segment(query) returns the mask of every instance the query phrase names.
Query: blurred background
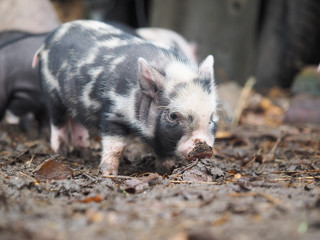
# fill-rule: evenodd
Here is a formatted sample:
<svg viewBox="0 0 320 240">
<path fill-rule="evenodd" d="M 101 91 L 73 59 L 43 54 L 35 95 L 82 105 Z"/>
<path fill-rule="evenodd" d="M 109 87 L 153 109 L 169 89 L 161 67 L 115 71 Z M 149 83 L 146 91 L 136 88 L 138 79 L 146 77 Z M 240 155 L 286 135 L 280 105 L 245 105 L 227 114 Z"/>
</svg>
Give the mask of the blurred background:
<svg viewBox="0 0 320 240">
<path fill-rule="evenodd" d="M 179 33 L 188 40 L 196 43 L 198 47 L 199 60 L 212 53 L 215 57 L 215 71 L 217 82 L 228 81 L 235 81 L 241 84 L 245 83 L 249 76 L 256 76 L 257 82 L 255 87 L 259 90 L 265 90 L 275 85 L 286 88 L 290 87 L 295 75 L 307 64 L 319 64 L 320 58 L 320 2 L 316 0 L 177 0 L 33 0 L 26 1 L 19 0 L 0 0 L 0 30 L 11 29 L 20 29 L 33 32 L 40 32 L 52 30 L 57 26 L 58 21 L 65 22 L 77 19 L 91 19 L 103 21 L 111 20 L 121 22 L 135 28 L 148 27 L 158 27 L 171 29 Z"/>
<path fill-rule="evenodd" d="M 240 96 L 241 88 L 252 75 L 255 80 L 254 88 L 257 92 L 266 93 L 275 88 L 288 89 L 290 93 L 298 93 L 302 91 L 312 91 L 315 95 L 320 96 L 320 77 L 316 70 L 320 60 L 320 0 L 173 0 L 27 0 L 0 0 L 0 31 L 16 29 L 34 33 L 48 32 L 56 28 L 61 23 L 77 19 L 92 19 L 102 21 L 116 21 L 134 28 L 153 27 L 167 28 L 175 31 L 197 46 L 197 53 L 200 61 L 209 54 L 213 54 L 215 58 L 215 74 L 216 80 L 221 90 L 221 96 L 227 100 L 233 112 L 237 107 Z M 319 121 L 320 113 L 319 107 L 314 105 L 315 100 L 310 99 L 311 109 L 316 108 L 315 122 Z M 304 78 L 300 81 L 299 75 L 306 70 L 311 77 Z M 279 102 L 275 103 L 287 112 L 288 106 Z M 224 88 L 229 82 L 234 85 Z M 310 69 L 305 66 L 314 66 Z"/>
</svg>

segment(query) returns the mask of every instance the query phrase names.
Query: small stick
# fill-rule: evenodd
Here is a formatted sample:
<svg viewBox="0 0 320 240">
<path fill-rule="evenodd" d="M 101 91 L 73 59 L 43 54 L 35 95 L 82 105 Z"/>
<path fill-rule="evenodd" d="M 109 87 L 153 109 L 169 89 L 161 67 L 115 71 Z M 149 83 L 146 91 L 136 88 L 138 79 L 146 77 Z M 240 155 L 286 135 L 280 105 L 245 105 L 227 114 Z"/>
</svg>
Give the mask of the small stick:
<svg viewBox="0 0 320 240">
<path fill-rule="evenodd" d="M 241 92 L 239 101 L 237 106 L 235 110 L 233 122 L 234 125 L 238 125 L 240 120 L 241 115 L 249 97 L 256 80 L 254 77 L 250 77 L 245 84 Z"/>
<path fill-rule="evenodd" d="M 254 192 L 233 192 L 228 195 L 231 197 L 247 197 L 251 196 L 253 197 L 257 196 L 258 193 Z"/>
<path fill-rule="evenodd" d="M 270 172 L 273 174 L 300 174 L 311 173 L 315 173 L 320 172 L 320 169 L 316 169 L 312 170 L 298 171 L 278 171 Z"/>
<path fill-rule="evenodd" d="M 136 177 L 125 176 L 115 175 L 103 175 L 104 178 L 117 179 L 135 179 Z"/>
<path fill-rule="evenodd" d="M 156 173 L 150 173 L 150 174 L 145 176 L 139 177 L 123 176 L 110 175 L 106 175 L 102 176 L 105 178 L 116 179 L 121 179 L 125 180 L 132 179 L 137 179 L 141 180 L 145 182 L 147 182 L 153 179 L 153 178 L 157 178 L 160 176 Z M 141 184 L 140 182 L 139 184 Z"/>
<path fill-rule="evenodd" d="M 6 179 L 10 179 L 10 177 L 8 175 L 1 171 L 1 173 Z"/>
<path fill-rule="evenodd" d="M 199 161 L 198 157 L 195 161 L 188 166 L 181 170 L 178 174 L 181 174 L 185 172 L 185 171 L 190 169 L 196 165 Z"/>
<path fill-rule="evenodd" d="M 270 152 L 273 153 L 275 152 L 279 144 L 283 137 L 281 133 L 281 136 L 277 138 L 277 140 L 273 147 L 272 148 Z"/>
<path fill-rule="evenodd" d="M 28 149 L 24 151 L 19 153 L 19 154 L 14 157 L 14 159 L 17 159 L 25 154 L 29 152 L 29 149 Z"/>
<path fill-rule="evenodd" d="M 26 174 L 21 171 L 19 171 L 20 174 L 28 178 L 34 182 L 36 184 L 34 185 L 39 185 L 39 182 L 34 178 L 33 178 L 30 176 Z"/>
<path fill-rule="evenodd" d="M 242 170 L 244 170 L 246 168 L 258 158 L 256 156 L 251 160 L 243 167 L 242 166 Z"/>
<path fill-rule="evenodd" d="M 199 184 L 218 185 L 220 184 L 216 182 L 202 182 L 188 181 L 172 180 L 170 180 L 171 183 L 184 184 L 190 184 L 194 183 Z M 135 179 L 136 177 L 125 176 L 105 175 L 102 177 L 113 179 Z"/>
<path fill-rule="evenodd" d="M 215 185 L 219 185 L 219 183 L 217 182 L 205 182 L 201 181 L 203 182 L 190 181 L 186 181 L 174 180 L 170 180 L 171 183 L 186 184 L 194 184 L 192 183 L 196 184 L 200 184 Z"/>
<path fill-rule="evenodd" d="M 30 167 L 34 158 L 35 155 L 32 155 L 31 159 L 27 162 L 27 166 Z"/>
<path fill-rule="evenodd" d="M 60 156 L 60 154 L 55 154 L 57 155 L 54 155 L 49 158 L 44 160 L 44 162 L 46 162 L 50 160 L 52 160 Z"/>
<path fill-rule="evenodd" d="M 262 197 L 264 198 L 273 204 L 279 206 L 285 206 L 280 199 L 274 197 L 268 194 L 259 192 L 249 192 L 245 193 L 230 193 L 229 196 L 234 197 L 246 197 L 250 196 L 255 197 Z"/>
<path fill-rule="evenodd" d="M 281 203 L 283 202 L 281 200 L 270 195 L 265 193 L 257 193 L 257 196 L 260 196 L 264 198 L 273 204 L 276 205 L 281 206 L 279 205 L 283 206 L 285 205 Z"/>
<path fill-rule="evenodd" d="M 308 177 L 294 177 L 280 178 L 273 179 L 276 181 L 285 181 L 300 180 L 298 181 L 303 180 L 314 180 L 316 178 L 320 178 L 320 176 L 316 176 L 314 177 L 306 176 Z"/>
</svg>

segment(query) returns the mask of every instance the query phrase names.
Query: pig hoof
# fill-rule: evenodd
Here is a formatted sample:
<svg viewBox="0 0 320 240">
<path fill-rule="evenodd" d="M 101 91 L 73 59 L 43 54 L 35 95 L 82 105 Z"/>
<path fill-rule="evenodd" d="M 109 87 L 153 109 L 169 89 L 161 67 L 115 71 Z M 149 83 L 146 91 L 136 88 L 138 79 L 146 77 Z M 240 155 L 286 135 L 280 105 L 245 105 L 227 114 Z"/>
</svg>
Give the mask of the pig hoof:
<svg viewBox="0 0 320 240">
<path fill-rule="evenodd" d="M 107 171 L 102 171 L 102 176 L 104 177 L 113 176 L 117 176 L 118 175 L 118 171 L 116 170 L 105 170 Z"/>
<path fill-rule="evenodd" d="M 175 165 L 174 161 L 170 159 L 171 160 L 158 160 L 156 161 L 155 170 L 156 172 L 162 175 L 165 174 L 170 174 L 173 170 L 175 166 Z"/>
<path fill-rule="evenodd" d="M 109 165 L 104 164 L 100 164 L 100 168 L 102 172 L 102 176 L 106 177 L 107 176 L 114 175 L 114 176 L 118 175 L 118 169 L 110 167 Z"/>
<path fill-rule="evenodd" d="M 213 154 L 212 147 L 211 147 L 205 142 L 201 141 L 197 139 L 193 142 L 195 142 L 195 146 L 189 154 L 188 153 L 187 159 L 189 160 L 202 159 L 207 158 L 211 158 Z"/>
<path fill-rule="evenodd" d="M 91 155 L 90 154 L 90 150 L 86 148 L 75 148 L 72 153 L 74 155 L 80 158 L 87 159 L 89 159 Z"/>
<path fill-rule="evenodd" d="M 61 143 L 59 147 L 57 153 L 58 151 L 61 155 L 65 156 L 68 156 L 69 150 L 69 146 L 67 144 L 63 143 Z"/>
</svg>

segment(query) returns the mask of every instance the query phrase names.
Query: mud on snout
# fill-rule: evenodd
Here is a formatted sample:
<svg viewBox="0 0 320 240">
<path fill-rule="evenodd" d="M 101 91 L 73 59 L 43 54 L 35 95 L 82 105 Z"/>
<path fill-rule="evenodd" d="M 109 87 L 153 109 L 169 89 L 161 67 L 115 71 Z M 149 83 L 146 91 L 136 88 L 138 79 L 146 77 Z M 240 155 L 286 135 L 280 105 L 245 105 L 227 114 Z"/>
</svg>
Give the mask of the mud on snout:
<svg viewBox="0 0 320 240">
<path fill-rule="evenodd" d="M 193 149 L 189 152 L 187 156 L 187 160 L 191 161 L 197 159 L 211 158 L 213 154 L 213 150 L 211 146 L 210 146 L 204 141 L 199 140 L 201 139 L 195 139 L 194 141 L 194 145 Z"/>
</svg>

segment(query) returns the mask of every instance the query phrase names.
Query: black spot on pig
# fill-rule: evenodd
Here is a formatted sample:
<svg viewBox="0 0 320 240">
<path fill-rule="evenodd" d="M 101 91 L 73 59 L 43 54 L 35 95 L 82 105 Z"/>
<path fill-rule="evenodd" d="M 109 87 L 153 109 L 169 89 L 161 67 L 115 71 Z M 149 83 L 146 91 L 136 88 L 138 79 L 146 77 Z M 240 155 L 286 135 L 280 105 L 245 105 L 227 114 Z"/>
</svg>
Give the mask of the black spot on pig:
<svg viewBox="0 0 320 240">
<path fill-rule="evenodd" d="M 110 118 L 104 118 L 101 122 L 102 126 L 101 130 L 103 135 L 114 136 L 126 136 L 130 133 L 130 129 L 129 127 L 125 122 L 124 120 L 123 122 L 120 120 L 115 121 L 108 119 Z"/>
<path fill-rule="evenodd" d="M 157 138 L 155 138 L 155 146 L 153 146 L 157 154 L 163 156 L 173 154 L 176 149 L 178 141 L 179 141 L 184 134 L 185 133 L 185 129 L 183 125 L 182 125 L 178 122 L 169 122 L 166 120 L 168 112 L 165 109 L 159 116 L 157 123 L 155 132 L 155 136 L 157 136 Z"/>
<path fill-rule="evenodd" d="M 118 82 L 116 86 L 115 91 L 117 93 L 124 96 L 128 96 L 132 88 L 132 85 L 131 80 L 126 77 L 123 77 L 121 81 Z"/>
<path fill-rule="evenodd" d="M 211 80 L 209 79 L 202 79 L 196 78 L 198 79 L 194 79 L 193 82 L 198 85 L 201 86 L 202 89 L 209 94 L 211 94 L 212 84 L 211 85 Z"/>
<path fill-rule="evenodd" d="M 174 86 L 174 90 L 169 94 L 169 98 L 172 99 L 177 97 L 179 92 L 180 91 L 185 88 L 187 87 L 188 83 L 184 82 L 180 82 L 182 83 L 179 83 Z"/>
<path fill-rule="evenodd" d="M 66 123 L 67 119 L 67 110 L 62 103 L 60 99 L 56 98 L 52 102 L 46 101 L 46 103 L 48 108 L 50 119 L 51 119 L 51 123 L 58 127 L 61 126 L 62 126 Z M 54 116 L 56 117 L 51 117 Z"/>
</svg>

